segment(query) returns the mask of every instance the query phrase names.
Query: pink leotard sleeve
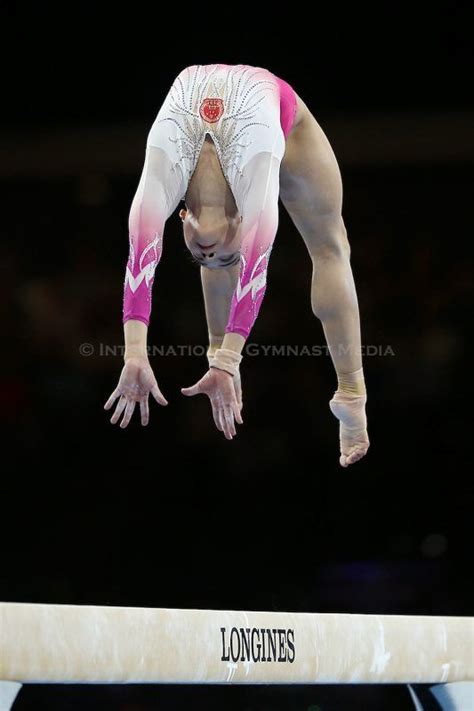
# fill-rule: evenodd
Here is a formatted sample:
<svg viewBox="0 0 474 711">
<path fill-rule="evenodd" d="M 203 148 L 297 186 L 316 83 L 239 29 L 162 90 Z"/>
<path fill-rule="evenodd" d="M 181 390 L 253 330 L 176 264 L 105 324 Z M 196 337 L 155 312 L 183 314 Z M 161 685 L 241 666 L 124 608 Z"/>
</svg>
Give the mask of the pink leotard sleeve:
<svg viewBox="0 0 474 711">
<path fill-rule="evenodd" d="M 242 65 L 229 66 L 216 64 L 187 67 L 175 79 L 148 134 L 145 164 L 138 189 L 133 201 L 129 217 L 130 250 L 125 279 L 123 320 L 138 319 L 148 325 L 151 311 L 151 293 L 155 270 L 161 256 L 164 224 L 185 194 L 199 157 L 207 133 L 214 141 L 224 175 L 232 191 L 241 217 L 241 243 L 240 276 L 232 300 L 226 332 L 236 332 L 247 338 L 257 317 L 266 288 L 267 267 L 278 224 L 279 168 L 285 149 L 285 139 L 280 120 L 280 90 L 277 78 L 266 69 Z"/>
<path fill-rule="evenodd" d="M 241 231 L 240 276 L 231 303 L 230 315 L 226 329 L 226 333 L 237 333 L 247 338 L 257 318 L 266 288 L 267 270 L 271 251 L 277 230 L 279 217 L 278 205 L 279 191 L 279 174 L 280 162 L 273 154 L 265 152 L 255 155 L 245 168 L 246 184 L 241 203 L 242 218 Z"/>
<path fill-rule="evenodd" d="M 161 258 L 164 226 L 166 221 L 179 202 L 179 190 L 175 190 L 175 184 L 168 157 L 160 148 L 147 144 L 144 165 L 139 184 L 131 205 L 128 224 L 129 230 L 129 253 L 125 276 L 123 300 L 123 322 L 133 319 L 149 324 L 151 310 L 152 292 L 155 270 Z"/>
</svg>

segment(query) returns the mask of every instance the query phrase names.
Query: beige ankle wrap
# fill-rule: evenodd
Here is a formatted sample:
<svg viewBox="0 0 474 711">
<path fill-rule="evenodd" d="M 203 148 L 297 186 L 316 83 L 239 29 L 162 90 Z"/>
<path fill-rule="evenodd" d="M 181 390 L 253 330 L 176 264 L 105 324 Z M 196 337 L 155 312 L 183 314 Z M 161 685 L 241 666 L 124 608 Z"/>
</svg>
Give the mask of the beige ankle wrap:
<svg viewBox="0 0 474 711">
<path fill-rule="evenodd" d="M 354 395 L 366 395 L 366 390 L 363 369 L 362 366 L 359 370 L 348 373 L 338 374 L 338 392 Z"/>
</svg>

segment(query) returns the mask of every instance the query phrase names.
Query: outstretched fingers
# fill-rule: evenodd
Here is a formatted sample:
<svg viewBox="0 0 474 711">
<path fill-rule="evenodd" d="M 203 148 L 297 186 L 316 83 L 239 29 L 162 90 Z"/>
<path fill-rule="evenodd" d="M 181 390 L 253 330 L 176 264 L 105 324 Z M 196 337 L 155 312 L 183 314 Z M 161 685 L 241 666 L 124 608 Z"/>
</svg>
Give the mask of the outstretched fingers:
<svg viewBox="0 0 474 711">
<path fill-rule="evenodd" d="M 114 413 L 110 420 L 113 425 L 117 424 L 123 415 L 120 427 L 124 428 L 129 425 L 138 402 L 140 409 L 140 419 L 143 426 L 147 425 L 150 417 L 149 406 L 149 397 L 150 393 L 159 405 L 168 405 L 167 401 L 159 389 L 156 379 L 146 357 L 129 358 L 123 367 L 117 387 L 110 396 L 104 406 L 105 410 L 110 410 L 118 398 Z"/>
<path fill-rule="evenodd" d="M 234 414 L 232 408 L 227 405 L 223 411 L 223 415 L 225 424 L 225 428 L 224 432 L 227 439 L 232 439 L 236 434 L 236 430 L 234 420 Z"/>
<path fill-rule="evenodd" d="M 151 390 L 151 393 L 154 398 L 158 404 L 165 406 L 168 405 L 168 402 L 161 392 L 157 384 L 155 384 Z"/>
<path fill-rule="evenodd" d="M 236 435 L 236 423 L 240 424 L 244 423 L 241 416 L 241 404 L 236 396 L 235 383 L 229 373 L 212 368 L 195 385 L 185 388 L 180 389 L 183 395 L 190 397 L 200 394 L 205 394 L 209 397 L 214 421 L 216 428 L 223 433 L 228 440 L 233 439 Z"/>
<path fill-rule="evenodd" d="M 242 403 L 237 401 L 232 403 L 232 409 L 235 420 L 238 424 L 243 424 L 242 414 L 241 416 Z"/>
<path fill-rule="evenodd" d="M 243 406 L 242 396 L 242 392 L 241 379 L 239 374 L 238 376 L 234 376 L 234 385 L 236 398 L 239 410 L 239 412 L 242 410 Z"/>
<path fill-rule="evenodd" d="M 214 404 L 211 399 L 211 406 L 213 418 L 217 429 L 220 431 L 223 431 L 223 427 L 221 421 L 219 407 Z"/>
<path fill-rule="evenodd" d="M 121 393 L 119 388 L 116 388 L 110 396 L 104 406 L 104 409 L 107 410 L 111 409 L 115 401 L 120 395 Z"/>
<path fill-rule="evenodd" d="M 182 388 L 181 391 L 182 394 L 189 397 L 197 395 L 202 393 L 202 391 L 200 385 L 200 380 L 199 382 L 192 386 L 186 388 Z"/>
<path fill-rule="evenodd" d="M 218 417 L 219 425 L 218 429 L 222 432 L 227 439 L 230 438 L 227 436 L 226 429 L 226 424 L 224 415 L 223 411 L 221 407 L 219 407 L 218 412 Z"/>
<path fill-rule="evenodd" d="M 149 419 L 149 408 L 148 395 L 145 399 L 140 401 L 141 424 L 144 426 L 148 425 Z"/>
<path fill-rule="evenodd" d="M 124 416 L 121 423 L 120 422 L 120 427 L 123 428 L 127 427 L 130 421 L 136 406 L 136 401 L 129 399 L 126 406 Z"/>
<path fill-rule="evenodd" d="M 117 404 L 116 408 L 110 420 L 111 424 L 116 424 L 120 418 L 127 404 L 127 399 L 122 395 L 119 400 Z"/>
</svg>

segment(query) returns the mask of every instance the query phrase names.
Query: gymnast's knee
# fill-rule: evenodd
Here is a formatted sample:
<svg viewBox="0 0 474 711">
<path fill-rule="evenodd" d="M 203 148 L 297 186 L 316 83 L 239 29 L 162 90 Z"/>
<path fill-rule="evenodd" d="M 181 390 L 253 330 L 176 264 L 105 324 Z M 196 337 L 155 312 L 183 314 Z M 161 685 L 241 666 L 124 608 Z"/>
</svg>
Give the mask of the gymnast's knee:
<svg viewBox="0 0 474 711">
<path fill-rule="evenodd" d="M 314 239 L 309 240 L 309 251 L 314 265 L 317 266 L 318 261 L 332 259 L 349 260 L 351 252 L 346 228 L 342 216 L 329 216 L 320 220 L 315 232 Z"/>
</svg>

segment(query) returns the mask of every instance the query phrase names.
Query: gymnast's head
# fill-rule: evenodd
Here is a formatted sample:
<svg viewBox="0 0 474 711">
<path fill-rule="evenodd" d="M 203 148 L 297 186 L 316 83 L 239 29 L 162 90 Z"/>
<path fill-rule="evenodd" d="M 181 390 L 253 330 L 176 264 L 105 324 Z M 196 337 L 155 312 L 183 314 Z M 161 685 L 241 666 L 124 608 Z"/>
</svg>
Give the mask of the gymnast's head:
<svg viewBox="0 0 474 711">
<path fill-rule="evenodd" d="M 185 242 L 195 261 L 202 266 L 213 269 L 229 267 L 239 263 L 240 255 L 240 229 L 241 219 L 239 215 L 228 216 L 223 208 L 202 207 L 197 214 L 188 207 L 181 210 L 179 214 L 183 223 L 183 229 Z"/>
</svg>

